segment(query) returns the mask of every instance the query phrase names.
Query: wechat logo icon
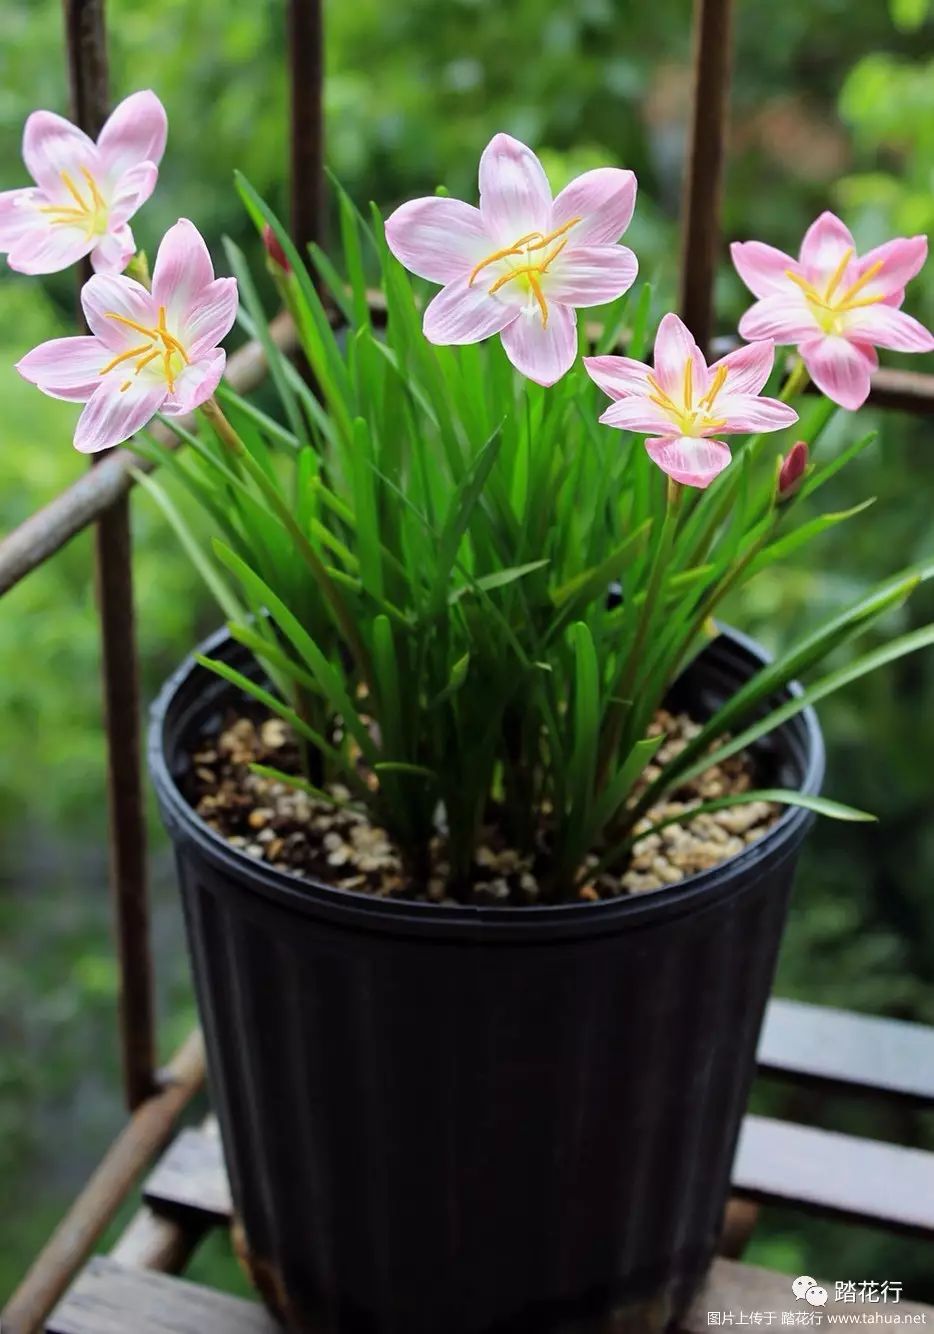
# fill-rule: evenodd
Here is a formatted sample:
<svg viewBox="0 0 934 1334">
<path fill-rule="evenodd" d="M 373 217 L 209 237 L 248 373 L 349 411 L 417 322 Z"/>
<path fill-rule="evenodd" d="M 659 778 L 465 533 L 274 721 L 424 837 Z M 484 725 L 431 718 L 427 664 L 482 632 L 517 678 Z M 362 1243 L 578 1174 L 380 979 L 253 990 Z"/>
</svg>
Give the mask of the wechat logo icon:
<svg viewBox="0 0 934 1334">
<path fill-rule="evenodd" d="M 828 1299 L 828 1294 L 826 1289 L 817 1284 L 816 1280 L 809 1276 L 803 1275 L 796 1278 L 792 1284 L 793 1293 L 798 1300 L 806 1300 L 811 1306 L 820 1307 L 825 1305 Z"/>
</svg>

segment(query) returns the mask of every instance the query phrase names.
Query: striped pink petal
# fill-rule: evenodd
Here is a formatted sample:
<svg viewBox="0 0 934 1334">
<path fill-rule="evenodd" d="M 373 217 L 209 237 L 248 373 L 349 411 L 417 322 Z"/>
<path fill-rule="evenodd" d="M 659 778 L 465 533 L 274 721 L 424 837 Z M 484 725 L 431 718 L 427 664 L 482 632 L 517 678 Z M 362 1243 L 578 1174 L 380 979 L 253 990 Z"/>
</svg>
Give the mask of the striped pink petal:
<svg viewBox="0 0 934 1334">
<path fill-rule="evenodd" d="M 411 272 L 430 281 L 445 284 L 466 275 L 485 257 L 497 249 L 497 243 L 485 229 L 479 209 L 453 198 L 427 197 L 404 203 L 386 220 L 385 229 L 387 244 L 398 260 Z"/>
<path fill-rule="evenodd" d="M 554 202 L 552 225 L 555 229 L 575 218 L 579 219 L 571 231 L 574 246 L 596 246 L 611 245 L 618 241 L 630 223 L 636 202 L 637 184 L 633 171 L 614 168 L 599 168 L 584 173 L 575 179 L 559 193 Z"/>
<path fill-rule="evenodd" d="M 573 309 L 552 301 L 548 308 L 548 323 L 544 325 L 538 307 L 526 306 L 501 332 L 503 347 L 512 364 L 529 379 L 544 386 L 551 386 L 571 368 L 577 353 L 576 315 Z"/>
<path fill-rule="evenodd" d="M 645 441 L 646 450 L 653 461 L 670 477 L 677 482 L 702 489 L 706 488 L 731 461 L 731 454 L 727 445 L 721 441 L 688 437 L 671 437 L 667 438 L 650 438 Z"/>
<path fill-rule="evenodd" d="M 552 195 L 544 170 L 536 154 L 524 144 L 504 133 L 498 133 L 490 142 L 481 156 L 479 171 L 480 207 L 484 225 L 489 234 L 502 245 L 509 245 L 522 235 L 538 231 L 545 235 L 551 230 L 552 210 Z"/>
</svg>

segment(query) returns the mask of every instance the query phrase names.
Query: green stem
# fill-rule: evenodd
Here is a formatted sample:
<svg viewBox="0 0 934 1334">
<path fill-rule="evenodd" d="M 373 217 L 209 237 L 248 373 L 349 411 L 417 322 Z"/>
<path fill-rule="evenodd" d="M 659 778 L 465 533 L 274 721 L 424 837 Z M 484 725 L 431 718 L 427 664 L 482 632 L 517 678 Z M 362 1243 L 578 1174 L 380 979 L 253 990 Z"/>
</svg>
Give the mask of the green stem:
<svg viewBox="0 0 934 1334">
<path fill-rule="evenodd" d="M 342 595 L 308 538 L 302 530 L 277 486 L 247 448 L 213 396 L 201 406 L 201 412 L 210 423 L 220 439 L 247 471 L 291 536 L 329 608 L 337 626 L 343 635 L 365 679 L 371 680 L 369 656 Z"/>
<path fill-rule="evenodd" d="M 804 392 L 810 381 L 809 373 L 803 359 L 798 356 L 780 394 L 780 401 L 787 404 L 795 397 Z"/>
</svg>

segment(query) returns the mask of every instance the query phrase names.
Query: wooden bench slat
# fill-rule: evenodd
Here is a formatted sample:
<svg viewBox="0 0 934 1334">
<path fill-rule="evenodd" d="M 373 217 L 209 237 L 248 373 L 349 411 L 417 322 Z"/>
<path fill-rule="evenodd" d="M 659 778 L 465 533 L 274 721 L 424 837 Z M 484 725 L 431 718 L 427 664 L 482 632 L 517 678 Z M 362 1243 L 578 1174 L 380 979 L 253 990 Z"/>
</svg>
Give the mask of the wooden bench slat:
<svg viewBox="0 0 934 1334">
<path fill-rule="evenodd" d="M 737 1195 L 763 1203 L 780 1203 L 848 1220 L 879 1225 L 919 1235 L 934 1236 L 934 1154 L 918 1150 L 749 1114 L 744 1120 L 733 1168 L 733 1190 Z"/>
<path fill-rule="evenodd" d="M 922 1235 L 934 1235 L 934 1154 L 749 1114 L 745 1119 L 733 1168 L 733 1191 L 744 1199 L 799 1207 L 829 1216 L 878 1225 Z M 144 1198 L 152 1209 L 168 1215 L 218 1223 L 228 1222 L 232 1207 L 218 1134 L 190 1128 L 177 1136 L 144 1185 Z"/>
<path fill-rule="evenodd" d="M 195 1217 L 204 1223 L 213 1224 L 227 1222 L 232 1214 L 232 1203 L 218 1130 L 215 1122 L 204 1128 L 189 1128 L 182 1131 L 170 1145 L 144 1183 L 142 1197 L 151 1208 L 174 1217 Z"/>
<path fill-rule="evenodd" d="M 260 1305 L 219 1293 L 188 1281 L 123 1266 L 103 1256 L 89 1262 L 46 1325 L 46 1334 L 155 1334 L 281 1334 L 280 1328 Z M 710 1329 L 709 1312 L 732 1313 L 734 1321 L 751 1312 L 810 1311 L 814 1309 L 792 1294 L 792 1277 L 721 1258 L 714 1263 L 703 1288 L 681 1324 L 682 1334 L 702 1334 Z M 934 1322 L 934 1310 L 905 1300 L 896 1304 L 835 1302 L 833 1280 L 823 1281 L 830 1297 L 822 1312 L 824 1324 L 828 1314 L 850 1316 L 885 1312 L 921 1318 L 927 1326 Z"/>
<path fill-rule="evenodd" d="M 934 1105 L 934 1028 L 911 1022 L 852 1013 L 831 1007 L 775 998 L 769 1003 L 758 1051 L 760 1071 L 797 1082 L 884 1095 L 924 1106 Z"/>
<path fill-rule="evenodd" d="M 187 1281 L 151 1271 L 123 1266 L 106 1257 L 96 1256 L 84 1268 L 45 1326 L 46 1334 L 281 1334 L 281 1328 L 260 1304 L 223 1294 Z"/>
</svg>

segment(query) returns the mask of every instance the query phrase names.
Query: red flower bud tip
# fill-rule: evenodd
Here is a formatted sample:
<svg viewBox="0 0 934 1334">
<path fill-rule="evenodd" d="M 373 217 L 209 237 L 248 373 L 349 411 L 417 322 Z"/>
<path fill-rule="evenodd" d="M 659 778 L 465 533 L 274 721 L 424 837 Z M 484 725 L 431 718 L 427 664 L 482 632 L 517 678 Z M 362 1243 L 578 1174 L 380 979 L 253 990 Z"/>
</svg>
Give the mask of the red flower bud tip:
<svg viewBox="0 0 934 1334">
<path fill-rule="evenodd" d="M 779 499 L 787 499 L 794 495 L 800 487 L 809 459 L 809 449 L 806 441 L 799 441 L 794 444 L 786 457 L 782 460 L 778 480 L 778 493 Z"/>
<path fill-rule="evenodd" d="M 268 223 L 264 225 L 262 236 L 264 246 L 269 257 L 277 266 L 287 273 L 291 273 L 291 267 L 280 241 L 271 227 Z"/>
</svg>

